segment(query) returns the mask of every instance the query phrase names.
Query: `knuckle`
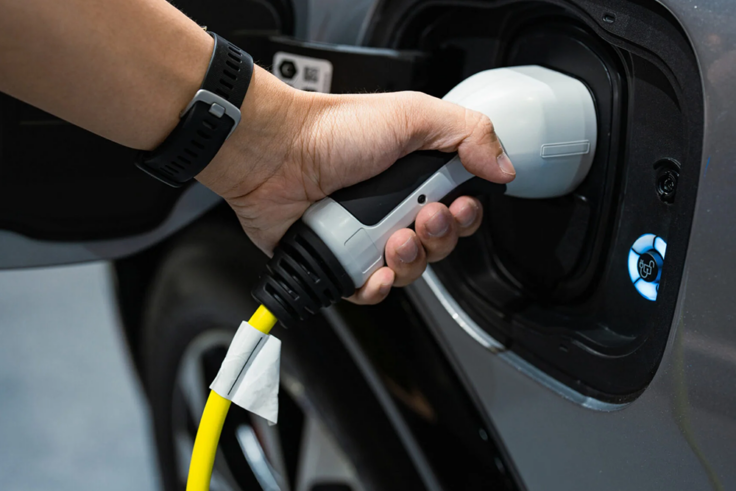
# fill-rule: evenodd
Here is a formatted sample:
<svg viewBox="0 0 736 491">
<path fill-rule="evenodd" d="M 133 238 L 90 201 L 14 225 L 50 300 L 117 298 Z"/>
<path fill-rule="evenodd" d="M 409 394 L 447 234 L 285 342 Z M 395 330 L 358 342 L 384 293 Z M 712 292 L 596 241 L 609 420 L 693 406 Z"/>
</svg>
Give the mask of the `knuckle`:
<svg viewBox="0 0 736 491">
<path fill-rule="evenodd" d="M 467 137 L 481 141 L 489 139 L 493 141 L 497 139 L 495 136 L 495 129 L 492 121 L 488 116 L 480 112 L 465 108 L 465 122 L 468 133 Z"/>
<path fill-rule="evenodd" d="M 491 135 L 495 133 L 495 129 L 493 123 L 490 118 L 486 114 L 478 113 L 480 116 L 477 126 L 483 136 Z"/>
</svg>

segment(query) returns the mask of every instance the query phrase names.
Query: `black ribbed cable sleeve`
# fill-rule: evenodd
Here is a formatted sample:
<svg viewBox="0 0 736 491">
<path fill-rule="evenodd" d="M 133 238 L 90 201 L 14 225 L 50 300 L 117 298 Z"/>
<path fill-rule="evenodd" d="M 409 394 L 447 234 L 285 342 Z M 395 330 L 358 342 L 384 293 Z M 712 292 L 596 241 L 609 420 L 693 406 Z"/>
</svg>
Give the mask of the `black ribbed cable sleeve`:
<svg viewBox="0 0 736 491">
<path fill-rule="evenodd" d="M 255 299 L 262 304 L 287 326 L 306 319 L 343 298 L 352 295 L 355 291 L 355 286 L 345 270 L 331 251 L 317 235 L 305 224 L 300 220 L 292 226 L 281 240 L 268 264 L 266 273 L 260 279 L 252 293 Z"/>
</svg>

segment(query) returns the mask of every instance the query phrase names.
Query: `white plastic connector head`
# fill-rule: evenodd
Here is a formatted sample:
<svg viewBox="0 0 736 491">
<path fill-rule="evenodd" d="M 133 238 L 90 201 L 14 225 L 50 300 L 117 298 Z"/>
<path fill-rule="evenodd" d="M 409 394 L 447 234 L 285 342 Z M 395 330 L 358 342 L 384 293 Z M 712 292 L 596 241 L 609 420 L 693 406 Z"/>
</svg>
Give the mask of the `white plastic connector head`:
<svg viewBox="0 0 736 491">
<path fill-rule="evenodd" d="M 461 82 L 446 95 L 444 99 L 486 114 L 491 120 L 505 150 L 516 169 L 516 179 L 507 185 L 507 195 L 525 198 L 548 198 L 562 196 L 574 190 L 588 174 L 595 152 L 597 133 L 596 113 L 591 93 L 585 85 L 575 78 L 538 66 L 493 69 L 478 73 Z"/>
</svg>

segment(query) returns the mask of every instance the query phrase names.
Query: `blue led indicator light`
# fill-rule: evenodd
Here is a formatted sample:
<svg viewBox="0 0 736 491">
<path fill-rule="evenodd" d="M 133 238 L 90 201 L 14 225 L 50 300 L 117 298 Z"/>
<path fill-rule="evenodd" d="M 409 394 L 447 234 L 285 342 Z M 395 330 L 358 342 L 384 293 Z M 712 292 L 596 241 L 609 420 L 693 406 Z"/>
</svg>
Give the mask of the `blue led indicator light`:
<svg viewBox="0 0 736 491">
<path fill-rule="evenodd" d="M 628 258 L 628 270 L 631 281 L 638 292 L 645 298 L 651 301 L 655 301 L 657 297 L 662 268 L 666 251 L 667 245 L 664 239 L 653 234 L 644 234 L 635 241 L 630 250 Z"/>
</svg>

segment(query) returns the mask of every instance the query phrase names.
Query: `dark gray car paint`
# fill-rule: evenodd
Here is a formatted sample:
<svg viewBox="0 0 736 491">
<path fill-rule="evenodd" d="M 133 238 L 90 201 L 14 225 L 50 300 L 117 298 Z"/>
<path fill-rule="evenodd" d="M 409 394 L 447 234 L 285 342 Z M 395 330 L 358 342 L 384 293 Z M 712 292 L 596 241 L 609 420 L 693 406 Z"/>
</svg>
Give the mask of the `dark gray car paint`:
<svg viewBox="0 0 736 491">
<path fill-rule="evenodd" d="M 736 261 L 732 260 L 736 244 L 732 215 L 736 205 L 736 196 L 731 190 L 736 183 L 733 162 L 736 152 L 732 130 L 736 125 L 736 33 L 733 28 L 736 17 L 736 3 L 720 0 L 698 2 L 671 0 L 662 2 L 682 24 L 693 45 L 700 67 L 705 93 L 705 136 L 699 191 L 688 254 L 675 317 L 664 358 L 650 386 L 637 400 L 623 407 L 599 407 L 584 400 L 571 400 L 545 384 L 543 379 L 517 365 L 506 354 L 495 355 L 461 329 L 424 280 L 411 289 L 427 321 L 478 396 L 485 410 L 489 413 L 524 482 L 529 490 L 578 489 L 731 489 L 736 487 L 736 418 L 736 333 L 733 327 L 733 300 L 736 289 Z"/>
</svg>

